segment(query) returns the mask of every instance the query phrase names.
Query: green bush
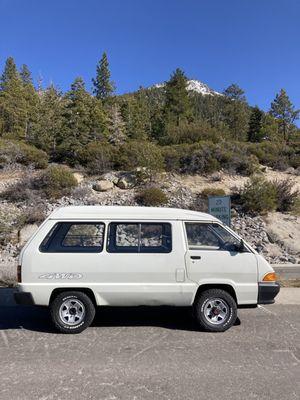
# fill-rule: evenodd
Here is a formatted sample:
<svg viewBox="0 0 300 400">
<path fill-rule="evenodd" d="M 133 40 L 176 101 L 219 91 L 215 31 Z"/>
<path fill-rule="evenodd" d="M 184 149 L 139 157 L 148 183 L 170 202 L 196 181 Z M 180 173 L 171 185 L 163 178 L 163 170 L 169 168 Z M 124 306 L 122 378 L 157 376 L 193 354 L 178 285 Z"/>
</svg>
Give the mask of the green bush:
<svg viewBox="0 0 300 400">
<path fill-rule="evenodd" d="M 140 204 L 146 206 L 159 206 L 167 204 L 168 200 L 168 199 L 166 195 L 162 190 L 158 188 L 153 187 L 151 188 L 147 188 L 140 192 L 136 195 L 136 201 Z"/>
<path fill-rule="evenodd" d="M 146 141 L 131 141 L 120 146 L 116 155 L 115 162 L 117 169 L 130 170 L 139 167 L 145 167 L 152 171 L 164 170 L 164 161 L 160 147 L 150 142 Z"/>
<path fill-rule="evenodd" d="M 276 195 L 277 207 L 276 206 L 277 211 L 283 212 L 292 211 L 295 207 L 296 202 L 299 197 L 299 191 L 294 189 L 294 183 L 291 179 L 289 180 L 273 180 L 272 184 L 275 190 Z"/>
<path fill-rule="evenodd" d="M 54 198 L 58 198 L 69 194 L 73 188 L 77 186 L 78 183 L 70 169 L 64 166 L 50 166 L 47 170 L 46 169 L 40 178 L 36 183 L 36 186 L 43 190 L 45 194 L 49 197 Z"/>
<path fill-rule="evenodd" d="M 0 168 L 12 164 L 16 163 L 24 165 L 31 165 L 35 168 L 40 169 L 46 168 L 48 164 L 48 156 L 44 151 L 40 150 L 35 147 L 20 141 L 10 140 L 4 139 L 0 139 Z"/>
<path fill-rule="evenodd" d="M 220 188 L 216 188 L 208 187 L 209 188 L 204 188 L 201 193 L 202 198 L 203 197 L 216 196 L 225 196 L 226 194 L 224 190 Z"/>
<path fill-rule="evenodd" d="M 253 176 L 244 186 L 240 194 L 240 200 L 244 210 L 251 213 L 256 214 L 263 214 L 276 209 L 277 205 L 277 201 L 276 190 L 273 184 L 267 181 L 263 178 L 258 176 Z"/>
<path fill-rule="evenodd" d="M 106 172 L 111 169 L 112 169 L 113 165 L 114 151 L 113 147 L 109 144 L 105 143 L 91 142 L 83 148 L 79 150 L 78 155 L 78 159 L 79 163 L 87 168 L 88 173 L 93 174 L 101 174 Z"/>
</svg>

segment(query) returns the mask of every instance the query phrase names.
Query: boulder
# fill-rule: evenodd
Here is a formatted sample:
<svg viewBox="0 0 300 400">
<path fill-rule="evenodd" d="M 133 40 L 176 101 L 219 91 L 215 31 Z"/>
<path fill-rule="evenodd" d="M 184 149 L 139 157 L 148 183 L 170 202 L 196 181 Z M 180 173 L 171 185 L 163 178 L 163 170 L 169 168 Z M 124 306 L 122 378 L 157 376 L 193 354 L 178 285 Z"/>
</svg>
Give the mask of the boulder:
<svg viewBox="0 0 300 400">
<path fill-rule="evenodd" d="M 76 172 L 74 173 L 73 174 L 73 175 L 79 185 L 84 179 L 84 178 L 83 174 Z"/>
<path fill-rule="evenodd" d="M 136 186 L 136 182 L 137 184 L 135 177 L 133 176 L 127 175 L 129 176 L 124 176 L 119 179 L 116 185 L 121 189 L 130 189 Z"/>
<path fill-rule="evenodd" d="M 38 225 L 36 224 L 29 224 L 20 229 L 18 233 L 19 243 L 20 245 L 24 245 L 37 230 L 38 229 Z"/>
<path fill-rule="evenodd" d="M 105 180 L 98 180 L 93 186 L 93 190 L 100 192 L 105 192 L 110 190 L 113 189 L 114 185 L 111 181 Z"/>
</svg>

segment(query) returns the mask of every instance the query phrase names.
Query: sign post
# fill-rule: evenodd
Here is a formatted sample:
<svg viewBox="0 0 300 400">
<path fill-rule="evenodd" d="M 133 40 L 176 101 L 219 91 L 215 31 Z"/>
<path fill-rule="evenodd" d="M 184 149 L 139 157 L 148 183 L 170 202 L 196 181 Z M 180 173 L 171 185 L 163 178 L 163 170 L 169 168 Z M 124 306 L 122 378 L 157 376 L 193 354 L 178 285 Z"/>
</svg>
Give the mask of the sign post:
<svg viewBox="0 0 300 400">
<path fill-rule="evenodd" d="M 230 227 L 231 221 L 231 200 L 230 196 L 209 196 L 208 201 L 209 214 L 210 214 L 219 219 L 225 224 Z"/>
</svg>

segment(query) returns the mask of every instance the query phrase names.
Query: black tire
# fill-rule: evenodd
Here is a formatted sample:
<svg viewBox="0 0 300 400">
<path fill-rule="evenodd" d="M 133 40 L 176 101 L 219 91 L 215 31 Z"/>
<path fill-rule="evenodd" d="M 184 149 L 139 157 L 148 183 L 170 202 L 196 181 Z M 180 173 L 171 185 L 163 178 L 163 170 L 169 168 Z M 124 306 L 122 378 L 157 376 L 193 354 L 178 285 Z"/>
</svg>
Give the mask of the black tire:
<svg viewBox="0 0 300 400">
<path fill-rule="evenodd" d="M 95 307 L 92 301 L 89 296 L 82 292 L 78 291 L 68 291 L 58 294 L 50 304 L 50 311 L 52 320 L 56 329 L 62 333 L 75 334 L 80 333 L 88 327 L 89 327 L 93 320 L 95 315 Z M 69 304 L 74 305 L 75 311 L 75 305 L 78 309 L 78 313 L 81 313 L 80 317 L 78 317 L 78 323 L 76 320 L 76 316 L 70 317 L 74 319 L 73 323 L 67 322 L 68 317 L 62 318 L 60 310 L 68 312 L 71 311 L 71 307 L 67 308 L 65 304 Z"/>
<path fill-rule="evenodd" d="M 195 318 L 198 323 L 202 329 L 206 331 L 215 332 L 223 332 L 230 328 L 235 322 L 237 317 L 237 306 L 236 302 L 232 296 L 227 292 L 221 289 L 209 289 L 199 294 L 195 300 L 194 305 L 194 312 Z M 209 307 L 212 303 L 216 305 L 215 310 L 213 308 Z M 221 314 L 214 314 L 219 312 L 225 315 L 221 319 Z M 214 320 L 210 319 L 214 317 Z"/>
</svg>

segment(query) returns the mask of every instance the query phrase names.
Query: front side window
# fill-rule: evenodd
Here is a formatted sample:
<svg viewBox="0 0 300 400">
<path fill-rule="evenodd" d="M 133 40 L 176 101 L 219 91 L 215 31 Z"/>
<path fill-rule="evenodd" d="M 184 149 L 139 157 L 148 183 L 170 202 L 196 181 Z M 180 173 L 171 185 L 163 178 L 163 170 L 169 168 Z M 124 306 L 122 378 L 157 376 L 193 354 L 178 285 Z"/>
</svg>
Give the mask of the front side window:
<svg viewBox="0 0 300 400">
<path fill-rule="evenodd" d="M 172 248 L 171 229 L 171 225 L 167 223 L 111 223 L 109 227 L 108 243 L 107 248 L 108 252 L 117 253 L 133 252 L 138 253 L 166 253 L 170 252 Z"/>
<path fill-rule="evenodd" d="M 62 222 L 55 225 L 43 241 L 40 247 L 40 251 L 45 252 L 99 252 L 103 250 L 104 232 L 104 223 L 82 223 Z"/>
<path fill-rule="evenodd" d="M 239 240 L 223 227 L 221 225 L 214 223 L 206 223 L 189 222 L 185 223 L 187 239 L 188 243 L 189 249 L 195 250 L 199 249 L 216 250 L 239 251 L 241 245 Z"/>
</svg>

